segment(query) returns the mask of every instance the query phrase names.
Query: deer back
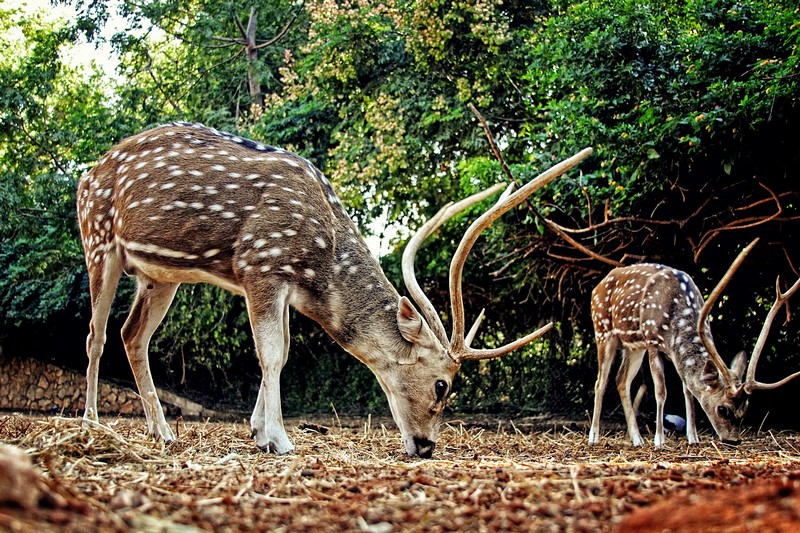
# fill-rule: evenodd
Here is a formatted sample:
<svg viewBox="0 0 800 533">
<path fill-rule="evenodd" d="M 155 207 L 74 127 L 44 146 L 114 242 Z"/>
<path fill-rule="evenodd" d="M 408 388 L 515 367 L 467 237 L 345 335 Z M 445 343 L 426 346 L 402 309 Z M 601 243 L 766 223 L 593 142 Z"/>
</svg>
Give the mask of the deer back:
<svg viewBox="0 0 800 533">
<path fill-rule="evenodd" d="M 340 290 L 351 289 L 353 280 L 373 279 L 373 285 L 390 291 L 384 300 L 395 305 L 397 298 L 324 175 L 309 162 L 295 154 L 196 124 L 175 123 L 143 132 L 119 143 L 79 182 L 78 213 L 88 269 L 101 267 L 108 254 L 120 254 L 126 272 L 171 282 L 212 282 L 240 295 L 246 292 L 268 293 L 277 284 L 288 282 L 301 288 L 306 297 L 292 303 L 327 327 L 331 326 L 332 308 L 341 303 Z"/>
<path fill-rule="evenodd" d="M 652 346 L 674 358 L 676 364 L 691 365 L 690 359 L 697 356 L 707 357 L 707 353 L 698 336 L 697 323 L 703 304 L 702 295 L 690 277 L 684 272 L 660 264 L 640 264 L 612 270 L 594 290 L 592 296 L 592 317 L 598 342 L 615 338 L 626 348 L 640 349 Z"/>
</svg>

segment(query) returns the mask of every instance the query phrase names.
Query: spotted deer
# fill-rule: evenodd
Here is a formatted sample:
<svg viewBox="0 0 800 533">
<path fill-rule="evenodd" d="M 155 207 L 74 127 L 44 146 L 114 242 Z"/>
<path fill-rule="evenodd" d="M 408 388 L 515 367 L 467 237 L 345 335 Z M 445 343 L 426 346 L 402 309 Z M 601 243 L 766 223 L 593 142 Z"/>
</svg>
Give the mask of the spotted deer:
<svg viewBox="0 0 800 533">
<path fill-rule="evenodd" d="M 440 418 L 454 376 L 463 360 L 498 358 L 543 335 L 551 324 L 497 349 L 471 349 L 471 333 L 465 335 L 461 280 L 463 262 L 481 231 L 492 221 L 586 157 L 590 148 L 560 163 L 516 191 L 509 191 L 467 229 L 451 266 L 452 336 L 448 339 L 439 316 L 414 279 L 413 260 L 422 241 L 453 215 L 501 190 L 500 184 L 444 208 L 418 231 L 406 249 L 403 260 L 405 281 L 422 314 L 389 283 L 325 176 L 308 161 L 295 154 L 197 124 L 175 123 L 142 132 L 115 145 L 79 182 L 77 198 L 78 217 L 90 283 L 92 314 L 87 342 L 88 365 L 85 419 L 97 420 L 98 365 L 106 337 L 107 319 L 122 272 L 137 279 L 137 292 L 122 331 L 123 342 L 144 407 L 149 434 L 168 442 L 175 438 L 158 399 L 148 361 L 148 342 L 166 313 L 180 283 L 210 282 L 245 298 L 262 375 L 258 396 L 250 421 L 257 447 L 282 454 L 294 450 L 282 422 L 279 376 L 289 352 L 289 306 L 317 321 L 338 344 L 372 369 L 384 391 L 408 455 L 432 456 Z"/>
<path fill-rule="evenodd" d="M 736 270 L 756 243 L 757 238 L 741 252 L 705 303 L 693 280 L 684 272 L 659 264 L 641 264 L 613 269 L 592 292 L 591 311 L 598 354 L 598 375 L 595 386 L 595 399 L 589 438 L 591 444 L 599 443 L 601 407 L 608 376 L 618 348 L 622 349 L 622 358 L 616 379 L 630 439 L 636 447 L 643 445 L 630 397 L 630 387 L 646 353 L 654 383 L 656 407 L 655 447 L 664 445 L 664 406 L 666 394 L 662 353 L 672 361 L 682 381 L 686 412 L 686 430 L 689 443 L 699 443 L 694 414 L 694 398 L 698 400 L 722 442 L 737 444 L 741 441 L 739 426 L 748 406 L 750 394 L 756 390 L 773 389 L 800 375 L 795 373 L 776 383 L 762 383 L 755 380 L 755 370 L 773 320 L 781 307 L 800 285 L 800 279 L 785 293 L 780 292 L 779 279 L 776 285 L 777 298 L 766 319 L 748 365 L 746 379 L 742 382 L 747 362 L 745 353 L 741 352 L 734 358 L 730 367 L 726 366 L 715 347 L 708 324 L 708 314 Z"/>
</svg>

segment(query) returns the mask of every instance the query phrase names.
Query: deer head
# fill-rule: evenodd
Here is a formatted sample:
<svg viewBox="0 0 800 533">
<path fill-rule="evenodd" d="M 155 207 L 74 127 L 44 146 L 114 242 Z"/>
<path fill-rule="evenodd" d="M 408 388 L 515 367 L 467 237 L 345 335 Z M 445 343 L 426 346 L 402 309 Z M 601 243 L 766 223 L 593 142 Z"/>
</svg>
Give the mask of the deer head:
<svg viewBox="0 0 800 533">
<path fill-rule="evenodd" d="M 464 360 L 490 359 L 500 357 L 538 338 L 551 328 L 551 323 L 515 341 L 495 349 L 475 349 L 470 346 L 482 319 L 483 311 L 466 333 L 462 288 L 463 267 L 469 252 L 482 231 L 503 214 L 521 203 L 531 194 L 576 165 L 592 152 L 588 148 L 551 168 L 516 191 L 510 185 L 494 205 L 471 224 L 463 236 L 451 262 L 449 277 L 452 329 L 449 339 L 440 316 L 416 280 L 414 261 L 421 244 L 446 221 L 462 211 L 502 189 L 504 185 L 498 184 L 459 202 L 447 204 L 433 217 L 424 224 L 409 241 L 404 251 L 402 265 L 404 280 L 409 293 L 420 308 L 422 315 L 418 314 L 409 302 L 402 301 L 398 315 L 399 328 L 404 338 L 415 346 L 407 365 L 378 377 L 387 395 L 393 415 L 399 426 L 408 453 L 429 456 L 434 447 L 442 412 L 455 374 Z"/>
<path fill-rule="evenodd" d="M 800 278 L 785 292 L 780 291 L 780 276 L 776 280 L 776 299 L 766 318 L 748 364 L 745 351 L 736 354 L 730 367 L 726 366 L 715 346 L 709 330 L 708 317 L 714 305 L 736 271 L 759 239 L 755 239 L 742 250 L 706 301 L 697 323 L 699 337 L 710 357 L 705 363 L 702 378 L 703 389 L 695 394 L 708 415 L 713 427 L 722 440 L 739 442 L 739 426 L 749 406 L 749 398 L 753 391 L 774 389 L 797 377 L 800 372 L 792 374 L 777 382 L 771 383 L 761 383 L 754 378 L 760 356 L 767 339 L 773 321 L 780 309 L 794 293 L 800 285 Z"/>
</svg>

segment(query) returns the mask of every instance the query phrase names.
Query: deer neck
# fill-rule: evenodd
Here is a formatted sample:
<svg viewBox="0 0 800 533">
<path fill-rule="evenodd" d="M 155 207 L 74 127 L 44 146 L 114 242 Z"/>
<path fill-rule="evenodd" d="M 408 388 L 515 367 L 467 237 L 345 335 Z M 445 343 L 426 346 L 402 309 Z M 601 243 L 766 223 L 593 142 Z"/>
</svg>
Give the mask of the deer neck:
<svg viewBox="0 0 800 533">
<path fill-rule="evenodd" d="M 686 340 L 670 353 L 673 362 L 687 388 L 696 398 L 700 398 L 712 389 L 703 378 L 709 361 L 713 361 L 705 347 L 696 336 Z M 728 367 L 718 368 L 719 388 L 728 389 L 735 385 L 730 375 Z"/>
<path fill-rule="evenodd" d="M 372 368 L 386 362 L 379 360 L 380 354 L 393 353 L 401 354 L 411 349 L 409 343 L 400 334 L 397 322 L 398 303 L 400 296 L 384 274 L 377 260 L 373 257 L 352 221 L 342 212 L 340 216 L 334 217 L 332 230 L 335 237 L 329 254 L 323 255 L 327 268 L 317 268 L 315 271 L 325 273 L 298 290 L 301 296 L 292 302 L 297 309 L 319 323 L 340 346 Z"/>
</svg>

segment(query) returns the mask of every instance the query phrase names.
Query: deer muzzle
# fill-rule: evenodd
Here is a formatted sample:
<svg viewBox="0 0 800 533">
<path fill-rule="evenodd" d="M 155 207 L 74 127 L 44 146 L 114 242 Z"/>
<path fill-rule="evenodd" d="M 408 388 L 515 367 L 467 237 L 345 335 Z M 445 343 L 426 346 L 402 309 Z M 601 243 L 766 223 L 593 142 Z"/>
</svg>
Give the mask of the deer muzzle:
<svg viewBox="0 0 800 533">
<path fill-rule="evenodd" d="M 422 458 L 431 458 L 435 447 L 435 442 L 423 437 L 412 437 L 413 444 L 407 451 L 411 456 L 417 455 Z"/>
</svg>

